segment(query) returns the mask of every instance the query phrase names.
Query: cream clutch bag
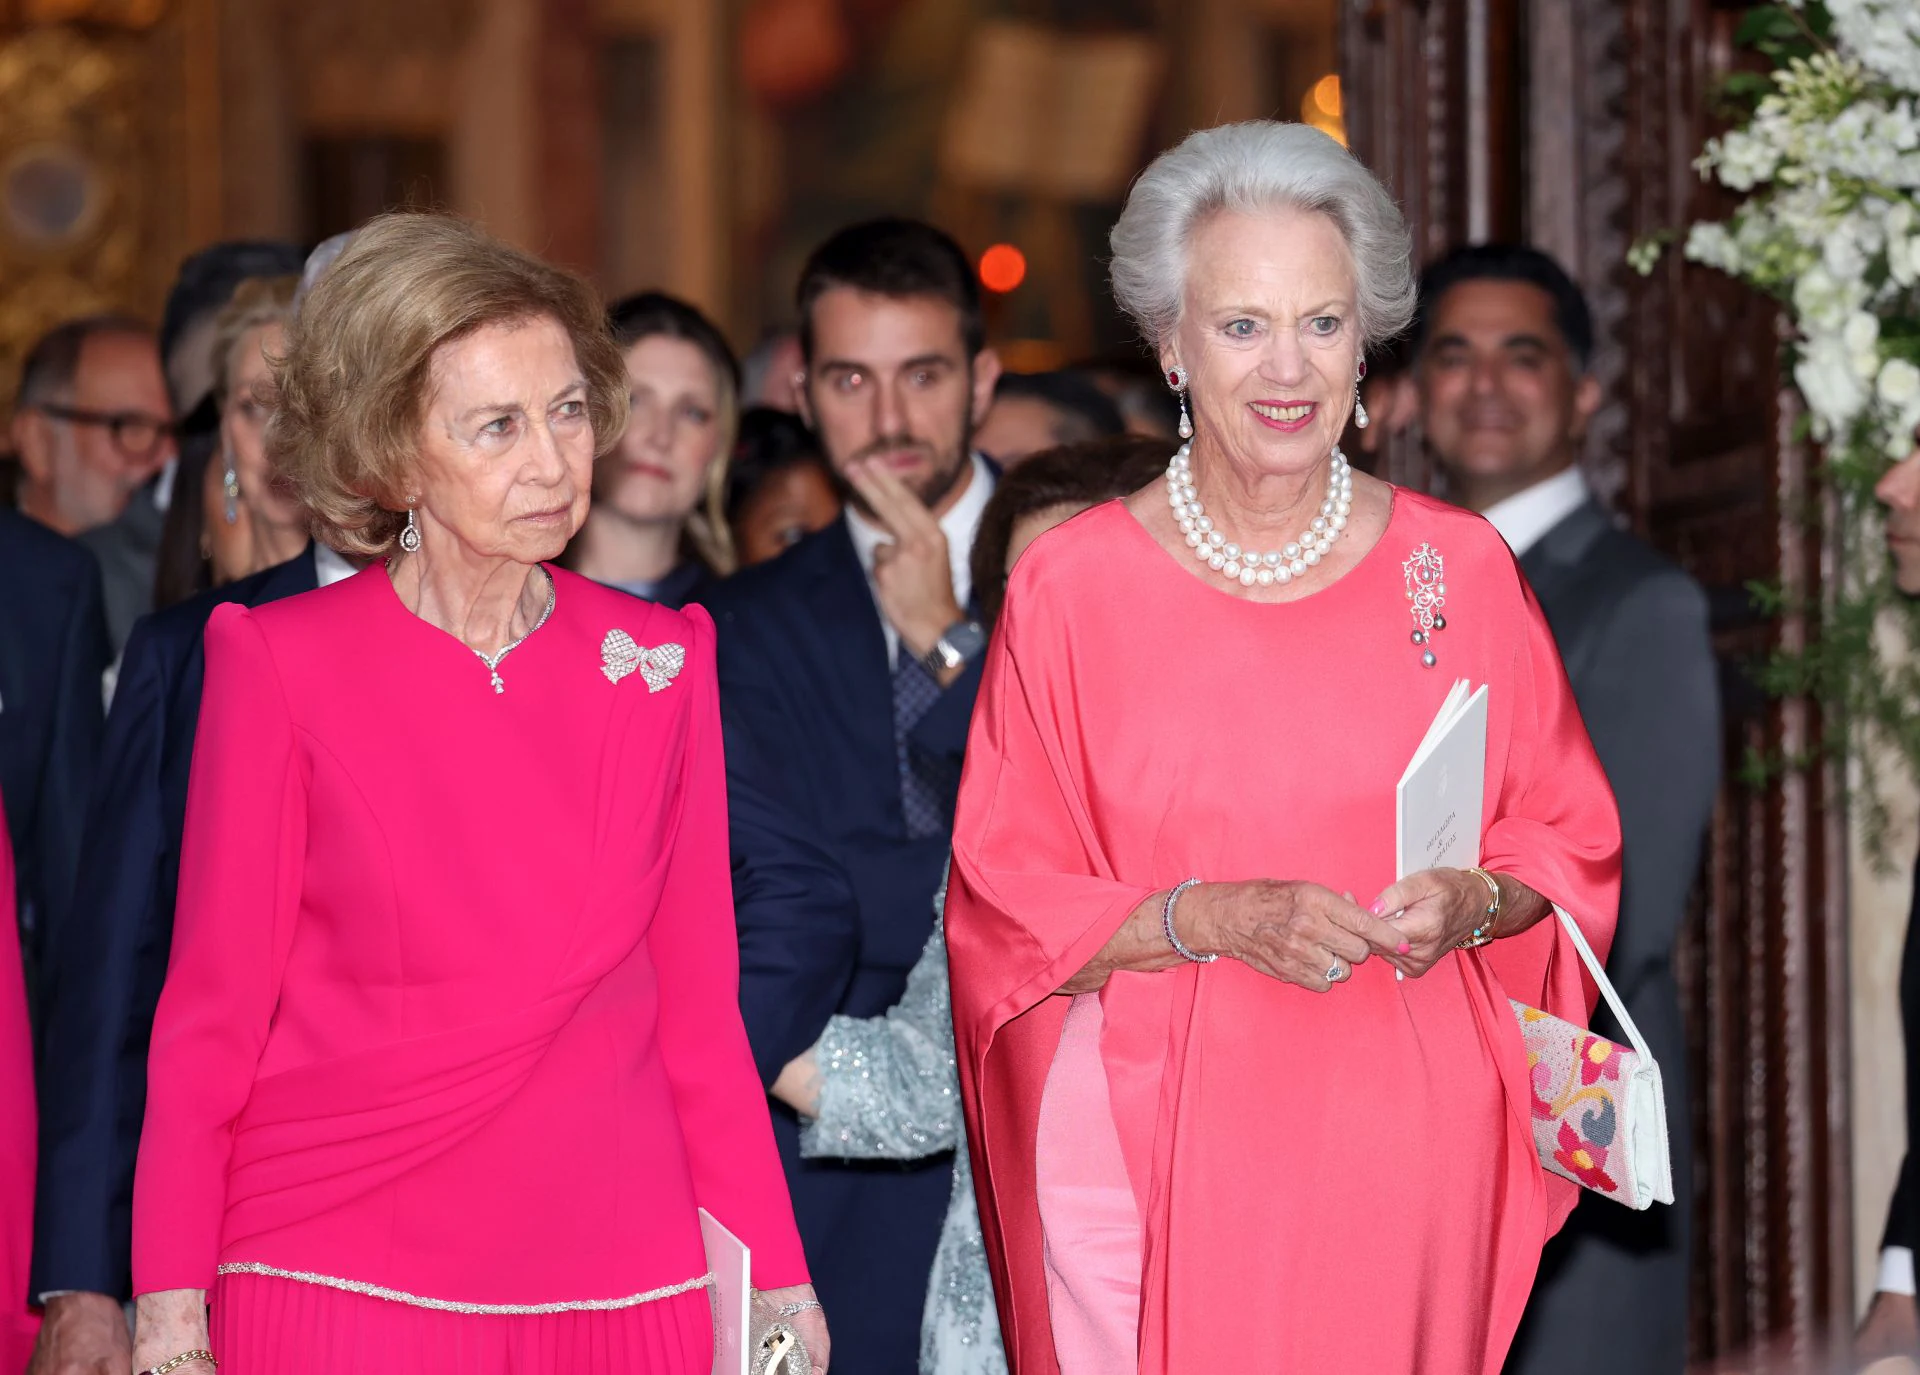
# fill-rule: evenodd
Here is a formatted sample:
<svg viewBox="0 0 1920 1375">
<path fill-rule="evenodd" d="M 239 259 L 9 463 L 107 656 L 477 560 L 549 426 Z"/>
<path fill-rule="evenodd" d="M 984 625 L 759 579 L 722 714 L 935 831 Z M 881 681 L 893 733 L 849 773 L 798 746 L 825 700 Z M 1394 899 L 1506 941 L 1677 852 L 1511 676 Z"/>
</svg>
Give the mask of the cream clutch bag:
<svg viewBox="0 0 1920 1375">
<path fill-rule="evenodd" d="M 1555 912 L 1631 1044 L 1624 1048 L 1585 1028 L 1511 999 L 1527 1053 L 1533 1135 L 1543 1168 L 1636 1210 L 1673 1201 L 1671 1161 L 1660 1068 L 1581 931 L 1569 915 L 1556 907 Z"/>
</svg>

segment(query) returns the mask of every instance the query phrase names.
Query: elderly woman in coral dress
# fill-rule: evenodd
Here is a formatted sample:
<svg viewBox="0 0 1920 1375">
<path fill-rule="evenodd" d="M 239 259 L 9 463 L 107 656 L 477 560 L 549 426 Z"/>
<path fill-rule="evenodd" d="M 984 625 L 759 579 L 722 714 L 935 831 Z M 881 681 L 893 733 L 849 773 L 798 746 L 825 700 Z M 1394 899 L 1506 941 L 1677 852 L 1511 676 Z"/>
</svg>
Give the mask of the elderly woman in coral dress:
<svg viewBox="0 0 1920 1375">
<path fill-rule="evenodd" d="M 1353 411 L 1363 349 L 1405 327 L 1414 298 L 1401 216 L 1376 180 L 1331 139 L 1304 126 L 1254 122 L 1197 133 L 1143 173 L 1113 234 L 1115 292 L 1156 349 L 1192 432 L 1161 481 L 1041 536 L 1014 570 L 968 747 L 946 918 L 959 1065 L 988 1247 L 1013 1369 L 1034 1372 L 1498 1371 L 1528 1293 L 1542 1244 L 1570 1209 L 1575 1186 L 1543 1173 L 1531 1139 L 1526 1061 L 1509 997 L 1584 1022 L 1590 998 L 1552 903 L 1604 949 L 1618 901 L 1618 821 L 1545 625 L 1499 535 L 1477 517 L 1349 470 L 1337 444 Z M 1481 871 L 1429 870 L 1395 881 L 1396 784 L 1456 677 L 1491 687 Z M 1443 566 L 1445 608 L 1430 626 L 1409 615 L 1411 578 L 1421 562 Z"/>
<path fill-rule="evenodd" d="M 648 605 L 551 566 L 587 513 L 591 466 L 620 436 L 628 381 L 593 294 L 578 281 L 446 217 L 401 215 L 361 229 L 290 325 L 268 444 L 328 544 L 375 562 L 334 586 L 256 608 L 221 606 L 207 627 L 206 689 L 191 779 L 173 953 L 155 1024 L 133 1212 L 138 1368 L 249 1375 L 357 1372 L 686 1375 L 710 1369 L 712 1336 L 700 1208 L 752 1246 L 754 1283 L 792 1315 L 818 1361 L 827 1351 L 739 1011 L 712 628 L 705 614 Z"/>
</svg>

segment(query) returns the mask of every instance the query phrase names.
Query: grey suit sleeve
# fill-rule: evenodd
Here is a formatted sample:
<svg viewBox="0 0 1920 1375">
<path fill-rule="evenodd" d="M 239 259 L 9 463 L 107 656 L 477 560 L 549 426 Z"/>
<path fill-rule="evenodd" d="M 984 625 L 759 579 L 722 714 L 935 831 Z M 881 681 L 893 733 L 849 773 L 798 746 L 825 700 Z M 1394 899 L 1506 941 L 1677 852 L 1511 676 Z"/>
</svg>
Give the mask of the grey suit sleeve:
<svg viewBox="0 0 1920 1375">
<path fill-rule="evenodd" d="M 1668 962 L 1696 875 L 1723 765 L 1718 686 L 1704 594 L 1692 580 L 1676 570 L 1641 580 L 1615 604 L 1591 653 L 1581 708 L 1596 751 L 1617 798 L 1622 823 L 1624 875 L 1620 926 L 1607 964 L 1624 996 L 1644 977 Z"/>
</svg>

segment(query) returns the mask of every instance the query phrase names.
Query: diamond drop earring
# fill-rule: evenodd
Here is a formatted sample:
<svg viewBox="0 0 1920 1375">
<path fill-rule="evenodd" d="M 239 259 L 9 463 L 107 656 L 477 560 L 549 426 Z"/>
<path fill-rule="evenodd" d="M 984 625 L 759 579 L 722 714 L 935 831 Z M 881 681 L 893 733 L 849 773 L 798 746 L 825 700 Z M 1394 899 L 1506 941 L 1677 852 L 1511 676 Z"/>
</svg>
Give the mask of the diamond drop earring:
<svg viewBox="0 0 1920 1375">
<path fill-rule="evenodd" d="M 408 554 L 417 553 L 421 544 L 421 537 L 415 519 L 414 510 L 410 504 L 407 514 L 407 523 L 399 538 L 400 547 Z"/>
<path fill-rule="evenodd" d="M 1370 424 L 1368 413 L 1361 396 L 1360 385 L 1356 380 L 1354 415 L 1354 422 L 1357 428 L 1364 429 Z"/>
<path fill-rule="evenodd" d="M 231 444 L 226 444 L 223 453 L 223 474 L 224 506 L 223 515 L 225 523 L 231 526 L 238 523 L 240 488 Z"/>
<path fill-rule="evenodd" d="M 1185 441 L 1192 438 L 1194 431 L 1187 400 L 1188 378 L 1184 368 L 1176 366 L 1167 372 L 1167 383 L 1179 398 L 1180 414 L 1177 430 L 1179 437 Z"/>
</svg>

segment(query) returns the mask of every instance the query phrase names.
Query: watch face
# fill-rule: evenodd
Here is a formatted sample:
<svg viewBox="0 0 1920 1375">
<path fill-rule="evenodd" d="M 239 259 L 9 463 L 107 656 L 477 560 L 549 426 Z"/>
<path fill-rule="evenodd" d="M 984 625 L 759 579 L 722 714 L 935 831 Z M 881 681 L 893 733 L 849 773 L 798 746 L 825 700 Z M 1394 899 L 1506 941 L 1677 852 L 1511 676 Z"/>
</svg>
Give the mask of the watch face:
<svg viewBox="0 0 1920 1375">
<path fill-rule="evenodd" d="M 967 621 L 952 626 L 942 637 L 941 647 L 952 651 L 957 656 L 956 662 L 970 661 L 984 648 L 986 641 L 985 631 L 977 622 Z"/>
</svg>

